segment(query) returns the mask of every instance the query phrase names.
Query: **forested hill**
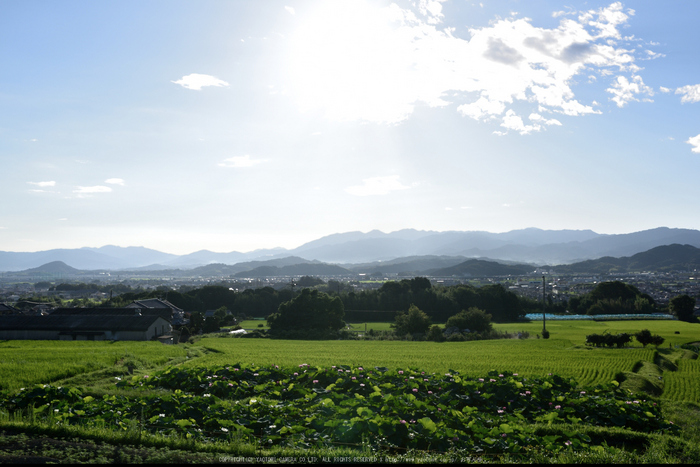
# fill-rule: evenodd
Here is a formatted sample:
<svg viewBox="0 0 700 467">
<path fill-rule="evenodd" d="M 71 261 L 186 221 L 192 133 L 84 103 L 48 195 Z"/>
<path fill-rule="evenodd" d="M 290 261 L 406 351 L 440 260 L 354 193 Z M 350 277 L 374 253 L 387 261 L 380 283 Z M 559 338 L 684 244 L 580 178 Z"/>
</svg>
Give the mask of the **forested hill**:
<svg viewBox="0 0 700 467">
<path fill-rule="evenodd" d="M 567 265 L 560 265 L 552 268 L 558 273 L 602 273 L 656 271 L 660 272 L 692 270 L 700 268 L 700 249 L 690 245 L 673 244 L 669 245 L 656 247 L 644 252 L 638 253 L 632 256 L 616 258 L 612 257 L 605 257 L 594 260 L 590 260 Z"/>
<path fill-rule="evenodd" d="M 471 259 L 451 267 L 427 271 L 427 275 L 431 276 L 442 277 L 450 276 L 471 277 L 496 276 L 519 275 L 524 275 L 532 272 L 536 267 L 525 265 L 508 265 L 490 261 Z"/>
</svg>

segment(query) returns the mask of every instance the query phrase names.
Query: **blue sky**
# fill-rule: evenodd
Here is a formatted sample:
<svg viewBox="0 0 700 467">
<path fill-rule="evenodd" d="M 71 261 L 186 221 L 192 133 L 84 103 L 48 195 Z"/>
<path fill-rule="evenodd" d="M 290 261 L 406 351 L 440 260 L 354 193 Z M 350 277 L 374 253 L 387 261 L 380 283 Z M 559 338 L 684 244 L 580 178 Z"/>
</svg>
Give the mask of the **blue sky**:
<svg viewBox="0 0 700 467">
<path fill-rule="evenodd" d="M 530 227 L 546 229 L 591 229 L 600 233 L 627 233 L 661 226 L 700 229 L 697 201 L 700 197 L 700 3 L 695 0 L 612 2 L 414 0 L 410 1 L 123 1 L 117 2 L 8 0 L 0 3 L 0 193 L 0 251 L 26 251 L 108 245 L 143 246 L 180 254 L 206 249 L 222 252 L 295 246 L 336 232 L 405 229 L 506 231 Z"/>
</svg>

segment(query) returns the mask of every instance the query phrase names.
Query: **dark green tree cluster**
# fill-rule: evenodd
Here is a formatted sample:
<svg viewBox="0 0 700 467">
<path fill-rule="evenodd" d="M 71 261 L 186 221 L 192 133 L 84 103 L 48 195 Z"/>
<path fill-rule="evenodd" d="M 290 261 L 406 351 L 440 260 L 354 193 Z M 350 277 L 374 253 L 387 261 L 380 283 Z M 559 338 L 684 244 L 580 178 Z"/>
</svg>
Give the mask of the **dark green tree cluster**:
<svg viewBox="0 0 700 467">
<path fill-rule="evenodd" d="M 467 310 L 464 310 L 448 319 L 445 325 L 446 328 L 456 327 L 461 331 L 468 330 L 471 332 L 479 332 L 477 333 L 487 332 L 492 330 L 491 315 L 475 307 L 472 307 Z"/>
<path fill-rule="evenodd" d="M 524 317 L 526 311 L 520 298 L 499 284 L 476 287 L 465 285 L 446 287 L 433 287 L 427 278 L 418 277 L 399 281 L 387 281 L 380 289 L 358 293 L 340 294 L 347 310 L 366 310 L 391 312 L 408 310 L 411 305 L 415 305 L 429 316 L 433 322 L 444 322 L 453 315 L 473 307 L 478 308 L 491 315 L 494 322 L 516 321 Z"/>
<path fill-rule="evenodd" d="M 591 334 L 586 336 L 586 344 L 597 347 L 615 347 L 622 348 L 631 341 L 633 336 L 628 333 L 611 334 L 606 332 L 602 334 Z"/>
<path fill-rule="evenodd" d="M 657 347 L 663 344 L 665 340 L 662 336 L 658 335 L 652 335 L 648 329 L 644 329 L 634 334 L 635 339 L 645 347 L 649 344 L 651 344 Z"/>
<path fill-rule="evenodd" d="M 693 314 L 696 303 L 696 299 L 685 294 L 674 297 L 669 304 L 669 310 L 681 321 L 693 322 L 696 320 Z"/>
<path fill-rule="evenodd" d="M 604 314 L 647 314 L 655 312 L 655 303 L 652 297 L 647 294 L 641 293 L 635 286 L 618 281 L 600 282 L 592 291 L 587 294 L 576 297 L 572 297 L 568 302 L 570 312 L 577 314 L 597 315 Z"/>
<path fill-rule="evenodd" d="M 270 335 L 274 337 L 307 339 L 312 338 L 334 338 L 338 332 L 344 328 L 345 324 L 343 320 L 344 314 L 343 302 L 337 297 L 332 297 L 317 290 L 303 289 L 300 295 L 291 300 L 280 304 L 278 312 L 267 317 L 267 323 L 270 329 Z"/>
<path fill-rule="evenodd" d="M 412 304 L 409 308 L 407 312 L 400 312 L 396 317 L 395 321 L 391 326 L 395 331 L 398 336 L 425 334 L 432 324 L 430 317 L 416 306 Z"/>
</svg>

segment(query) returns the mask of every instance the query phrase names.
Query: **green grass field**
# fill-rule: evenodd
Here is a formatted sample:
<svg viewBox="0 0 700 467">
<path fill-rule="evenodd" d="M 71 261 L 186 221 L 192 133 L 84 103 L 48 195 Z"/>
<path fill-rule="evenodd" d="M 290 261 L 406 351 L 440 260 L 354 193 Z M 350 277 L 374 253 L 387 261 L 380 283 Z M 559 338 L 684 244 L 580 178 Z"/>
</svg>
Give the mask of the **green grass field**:
<svg viewBox="0 0 700 467">
<path fill-rule="evenodd" d="M 188 352 L 184 346 L 166 346 L 157 342 L 125 342 L 73 341 L 28 341 L 0 341 L 0 390 L 14 390 L 34 384 L 52 382 L 90 373 L 120 371 L 130 366 L 145 368 L 150 368 L 172 363 L 178 363 L 186 359 Z"/>
</svg>

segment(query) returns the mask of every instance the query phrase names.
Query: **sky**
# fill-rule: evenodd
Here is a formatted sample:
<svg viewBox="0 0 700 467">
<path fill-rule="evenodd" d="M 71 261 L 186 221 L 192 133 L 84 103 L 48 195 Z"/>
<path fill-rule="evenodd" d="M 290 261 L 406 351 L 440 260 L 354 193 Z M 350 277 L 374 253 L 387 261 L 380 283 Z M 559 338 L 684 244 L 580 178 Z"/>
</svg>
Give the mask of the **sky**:
<svg viewBox="0 0 700 467">
<path fill-rule="evenodd" d="M 67 1 L 3 0 L 0 9 L 0 251 L 30 251 L 110 245 L 147 247 L 170 253 L 250 251 L 263 248 L 291 248 L 332 233 L 378 230 L 480 231 L 501 232 L 524 228 L 592 230 L 609 235 L 662 227 L 700 229 L 700 27 L 699 0 L 649 1 L 447 0 L 381 1 L 359 0 L 282 1 L 232 0 Z"/>
</svg>

